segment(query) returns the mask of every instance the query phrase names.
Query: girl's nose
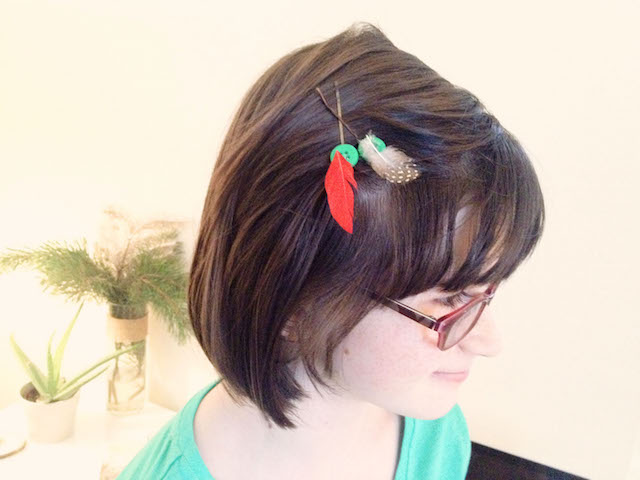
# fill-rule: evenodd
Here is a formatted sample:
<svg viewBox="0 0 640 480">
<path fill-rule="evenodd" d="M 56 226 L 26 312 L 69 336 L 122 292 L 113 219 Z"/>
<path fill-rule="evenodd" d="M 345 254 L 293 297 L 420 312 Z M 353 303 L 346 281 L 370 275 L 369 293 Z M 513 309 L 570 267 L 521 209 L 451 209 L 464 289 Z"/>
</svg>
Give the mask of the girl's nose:
<svg viewBox="0 0 640 480">
<path fill-rule="evenodd" d="M 472 330 L 459 344 L 460 348 L 467 352 L 472 354 L 490 357 L 499 354 L 502 350 L 502 341 L 500 333 L 492 316 L 489 308 L 485 308 L 479 320 Z"/>
</svg>

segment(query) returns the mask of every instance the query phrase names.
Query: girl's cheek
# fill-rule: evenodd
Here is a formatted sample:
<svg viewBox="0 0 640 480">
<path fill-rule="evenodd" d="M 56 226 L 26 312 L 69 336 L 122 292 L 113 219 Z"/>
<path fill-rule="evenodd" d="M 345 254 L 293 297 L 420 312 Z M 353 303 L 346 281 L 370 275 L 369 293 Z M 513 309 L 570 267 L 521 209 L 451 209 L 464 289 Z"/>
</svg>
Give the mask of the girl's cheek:
<svg viewBox="0 0 640 480">
<path fill-rule="evenodd" d="M 442 352 L 437 348 L 438 334 L 434 331 L 409 320 L 405 322 L 397 318 L 394 312 L 386 314 L 373 315 L 365 319 L 352 330 L 334 352 L 334 363 L 342 380 L 353 387 L 367 389 L 371 388 L 383 390 L 395 385 L 429 381 L 432 372 L 439 368 L 442 358 Z"/>
<path fill-rule="evenodd" d="M 434 330 L 430 329 L 426 327 L 421 327 L 421 333 L 422 343 L 433 349 L 437 349 L 439 334 Z"/>
</svg>

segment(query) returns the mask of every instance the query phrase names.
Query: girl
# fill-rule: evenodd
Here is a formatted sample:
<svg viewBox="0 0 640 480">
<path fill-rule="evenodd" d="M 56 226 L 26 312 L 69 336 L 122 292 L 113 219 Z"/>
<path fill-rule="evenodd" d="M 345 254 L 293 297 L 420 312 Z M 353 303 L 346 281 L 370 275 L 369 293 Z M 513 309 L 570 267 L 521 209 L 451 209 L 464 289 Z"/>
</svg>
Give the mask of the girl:
<svg viewBox="0 0 640 480">
<path fill-rule="evenodd" d="M 538 179 L 525 150 L 472 93 L 445 80 L 416 57 L 397 48 L 377 27 L 359 23 L 328 40 L 300 48 L 280 59 L 263 74 L 245 96 L 225 138 L 209 184 L 191 270 L 189 310 L 196 337 L 221 378 L 203 388 L 133 459 L 118 479 L 209 479 L 223 480 L 316 479 L 465 479 L 472 449 L 467 426 L 455 397 L 476 356 L 497 355 L 501 343 L 488 305 L 499 287 L 531 253 L 542 235 L 545 209 Z M 405 176 L 385 176 L 381 169 L 393 155 Z"/>
</svg>

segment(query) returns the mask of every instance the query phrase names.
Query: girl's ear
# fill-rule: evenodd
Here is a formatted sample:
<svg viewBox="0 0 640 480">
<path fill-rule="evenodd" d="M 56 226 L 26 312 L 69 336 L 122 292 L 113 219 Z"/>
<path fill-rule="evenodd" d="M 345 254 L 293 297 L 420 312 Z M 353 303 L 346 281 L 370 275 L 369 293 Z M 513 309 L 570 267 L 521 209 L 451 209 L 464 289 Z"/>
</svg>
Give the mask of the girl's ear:
<svg viewBox="0 0 640 480">
<path fill-rule="evenodd" d="M 298 359 L 299 357 L 299 350 L 300 346 L 298 342 L 298 337 L 295 328 L 295 317 L 291 317 L 285 324 L 280 333 L 284 340 L 281 345 L 282 351 L 279 361 L 287 364 Z"/>
<path fill-rule="evenodd" d="M 296 342 L 298 340 L 297 336 L 293 327 L 293 320 L 291 319 L 286 322 L 286 326 L 282 329 L 281 334 L 287 341 Z"/>
<path fill-rule="evenodd" d="M 281 335 L 285 338 L 286 341 L 293 342 L 298 342 L 299 339 L 297 333 L 296 333 L 299 320 L 300 312 L 298 312 L 291 315 L 287 321 L 285 325 L 281 331 Z M 304 311 L 306 315 L 306 310 L 304 310 Z"/>
<path fill-rule="evenodd" d="M 292 314 L 290 316 L 284 326 L 280 332 L 280 336 L 281 334 L 287 342 L 298 342 L 297 327 L 300 321 L 299 317 L 301 317 L 304 315 L 308 315 L 309 313 L 306 307 L 301 307 L 300 306 L 301 310 L 297 310 Z"/>
</svg>

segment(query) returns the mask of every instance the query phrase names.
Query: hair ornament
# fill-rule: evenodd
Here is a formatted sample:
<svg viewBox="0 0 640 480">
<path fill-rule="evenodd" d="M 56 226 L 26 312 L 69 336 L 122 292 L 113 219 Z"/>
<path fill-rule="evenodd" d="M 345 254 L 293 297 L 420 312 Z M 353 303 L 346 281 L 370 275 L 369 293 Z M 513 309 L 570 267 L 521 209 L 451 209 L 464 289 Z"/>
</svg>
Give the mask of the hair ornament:
<svg viewBox="0 0 640 480">
<path fill-rule="evenodd" d="M 414 180 L 419 176 L 419 172 L 415 167 L 414 161 L 404 153 L 395 147 L 391 146 L 386 146 L 384 142 L 369 131 L 364 139 L 360 140 L 358 144 L 358 151 L 363 158 L 369 163 L 374 171 L 381 177 L 393 183 L 405 183 Z"/>
<path fill-rule="evenodd" d="M 338 224 L 348 233 L 353 234 L 354 202 L 354 189 L 357 190 L 357 183 L 355 179 L 353 168 L 357 163 L 360 156 L 365 159 L 379 176 L 393 183 L 407 183 L 418 177 L 419 173 L 412 159 L 396 147 L 386 145 L 385 142 L 369 131 L 362 140 L 358 140 L 358 149 L 344 141 L 343 124 L 357 140 L 357 136 L 342 119 L 339 91 L 335 82 L 336 95 L 338 113 L 336 114 L 326 101 L 320 89 L 316 88 L 325 105 L 338 120 L 340 136 L 340 143 L 331 150 L 330 157 L 330 165 L 326 174 L 324 183 L 331 214 Z"/>
</svg>

